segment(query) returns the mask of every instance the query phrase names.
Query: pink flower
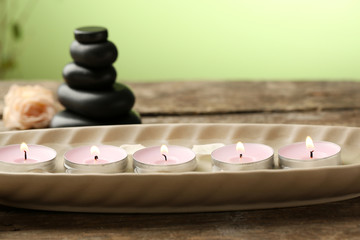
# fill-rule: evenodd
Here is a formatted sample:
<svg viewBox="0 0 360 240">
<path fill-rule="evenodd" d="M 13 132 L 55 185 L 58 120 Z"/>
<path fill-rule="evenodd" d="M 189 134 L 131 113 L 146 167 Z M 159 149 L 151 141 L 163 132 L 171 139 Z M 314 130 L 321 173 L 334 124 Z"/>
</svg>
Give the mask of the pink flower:
<svg viewBox="0 0 360 240">
<path fill-rule="evenodd" d="M 43 128 L 48 126 L 51 120 L 57 111 L 58 107 L 58 104 L 52 92 L 44 87 L 38 85 L 32 86 L 24 86 L 12 85 L 5 97 L 5 104 L 3 116 L 3 120 L 6 127 L 10 129 L 18 129 Z"/>
</svg>

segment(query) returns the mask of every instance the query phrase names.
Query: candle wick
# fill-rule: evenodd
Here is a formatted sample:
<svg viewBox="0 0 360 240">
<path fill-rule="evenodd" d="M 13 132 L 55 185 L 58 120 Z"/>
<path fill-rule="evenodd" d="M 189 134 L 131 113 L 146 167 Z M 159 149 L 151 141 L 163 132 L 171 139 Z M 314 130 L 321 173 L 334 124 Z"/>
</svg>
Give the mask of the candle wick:
<svg viewBox="0 0 360 240">
<path fill-rule="evenodd" d="M 95 162 L 97 159 L 98 161 L 98 156 L 96 154 L 94 157 Z"/>
<path fill-rule="evenodd" d="M 314 150 L 310 151 L 310 158 L 313 158 L 313 154 Z"/>
<path fill-rule="evenodd" d="M 164 156 L 165 160 L 166 162 L 167 160 L 167 156 L 165 154 L 161 154 Z"/>
<path fill-rule="evenodd" d="M 242 158 L 243 154 L 241 152 L 240 154 L 240 158 Z"/>
<path fill-rule="evenodd" d="M 27 160 L 27 153 L 24 149 L 24 159 Z"/>
</svg>

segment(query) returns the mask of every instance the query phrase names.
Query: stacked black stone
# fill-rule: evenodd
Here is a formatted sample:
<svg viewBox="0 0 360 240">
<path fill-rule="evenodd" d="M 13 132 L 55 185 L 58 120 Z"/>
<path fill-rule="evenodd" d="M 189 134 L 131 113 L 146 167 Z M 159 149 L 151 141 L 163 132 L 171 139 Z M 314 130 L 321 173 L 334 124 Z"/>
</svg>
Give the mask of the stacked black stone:
<svg viewBox="0 0 360 240">
<path fill-rule="evenodd" d="M 131 109 L 135 102 L 135 97 L 131 90 L 125 85 L 120 83 L 115 83 L 116 79 L 116 70 L 112 65 L 115 61 L 118 55 L 116 46 L 111 42 L 107 40 L 108 32 L 106 28 L 100 27 L 84 27 L 74 30 L 75 39 L 71 45 L 70 52 L 74 62 L 67 64 L 63 70 L 63 77 L 65 81 L 58 89 L 58 98 L 60 102 L 66 109 L 55 115 L 49 127 L 91 126 L 91 125 L 136 124 L 141 123 L 140 115 Z"/>
</svg>

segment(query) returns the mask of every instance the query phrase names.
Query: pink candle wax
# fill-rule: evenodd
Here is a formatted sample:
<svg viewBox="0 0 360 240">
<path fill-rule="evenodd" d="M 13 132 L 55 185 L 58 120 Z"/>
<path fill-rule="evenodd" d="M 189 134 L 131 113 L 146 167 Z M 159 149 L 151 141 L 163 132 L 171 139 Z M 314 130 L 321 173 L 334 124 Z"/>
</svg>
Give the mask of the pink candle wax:
<svg viewBox="0 0 360 240">
<path fill-rule="evenodd" d="M 310 149 L 307 147 L 305 142 L 299 142 L 288 145 L 280 148 L 278 152 L 279 156 L 279 162 L 282 167 L 312 167 L 325 166 L 336 165 L 340 163 L 340 157 L 341 147 L 335 143 L 322 141 L 314 142 L 314 147 Z"/>
<path fill-rule="evenodd" d="M 25 152 L 20 149 L 20 143 L 15 145 L 11 145 L 5 146 L 0 148 L 0 169 L 8 171 L 29 171 L 38 168 L 38 169 L 45 168 L 42 170 L 50 170 L 50 165 L 55 159 L 57 154 L 55 150 L 46 146 L 30 144 L 27 146 L 29 150 L 26 150 L 26 160 L 25 157 Z"/>
<path fill-rule="evenodd" d="M 64 164 L 67 169 L 82 171 L 99 172 L 115 172 L 124 171 L 126 167 L 127 163 L 127 154 L 125 150 L 119 147 L 108 145 L 100 145 L 96 148 L 100 151 L 97 153 L 92 153 L 90 149 L 94 146 L 83 146 L 72 149 L 68 151 L 63 155 L 65 160 Z"/>
<path fill-rule="evenodd" d="M 273 164 L 273 158 L 274 152 L 272 148 L 268 146 L 263 144 L 251 143 L 243 143 L 244 151 L 240 151 L 236 149 L 236 144 L 227 145 L 214 150 L 211 154 L 212 159 L 213 163 L 216 168 L 215 170 L 226 170 L 230 171 L 232 170 L 236 171 L 241 170 L 252 170 L 257 169 L 272 168 Z"/>
<path fill-rule="evenodd" d="M 161 146 L 149 147 L 136 151 L 133 156 L 134 162 L 134 168 L 136 172 L 176 172 L 191 171 L 195 169 L 196 167 L 195 153 L 190 149 L 185 147 L 171 145 L 167 147 L 169 152 L 161 152 Z"/>
</svg>

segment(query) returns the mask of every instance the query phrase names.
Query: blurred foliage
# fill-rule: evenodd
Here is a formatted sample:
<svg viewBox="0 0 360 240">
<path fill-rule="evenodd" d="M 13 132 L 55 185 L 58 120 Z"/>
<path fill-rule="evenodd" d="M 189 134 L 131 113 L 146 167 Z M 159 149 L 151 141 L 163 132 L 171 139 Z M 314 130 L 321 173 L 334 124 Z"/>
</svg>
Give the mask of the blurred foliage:
<svg viewBox="0 0 360 240">
<path fill-rule="evenodd" d="M 3 78 L 6 72 L 12 69 L 16 66 L 17 54 L 17 49 L 16 45 L 22 38 L 23 34 L 22 21 L 24 23 L 23 14 L 17 14 L 16 1 L 12 0 L 0 0 L 0 79 L 4 79 Z"/>
</svg>

